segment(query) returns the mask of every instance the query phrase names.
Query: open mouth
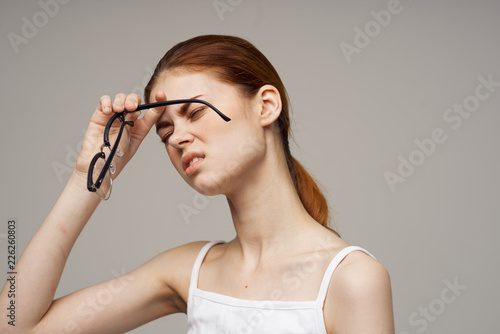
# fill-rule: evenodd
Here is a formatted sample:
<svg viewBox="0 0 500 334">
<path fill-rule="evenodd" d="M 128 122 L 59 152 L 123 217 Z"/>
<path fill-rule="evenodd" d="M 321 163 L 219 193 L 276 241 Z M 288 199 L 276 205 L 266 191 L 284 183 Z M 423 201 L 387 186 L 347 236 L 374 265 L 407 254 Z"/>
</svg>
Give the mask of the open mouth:
<svg viewBox="0 0 500 334">
<path fill-rule="evenodd" d="M 203 161 L 205 157 L 203 153 L 197 152 L 190 152 L 185 155 L 182 159 L 182 165 L 187 175 L 192 174 L 198 167 Z"/>
<path fill-rule="evenodd" d="M 204 158 L 198 157 L 194 157 L 189 163 L 188 167 L 185 169 L 186 175 L 190 175 L 194 173 L 199 167 L 202 162 L 203 162 Z"/>
</svg>

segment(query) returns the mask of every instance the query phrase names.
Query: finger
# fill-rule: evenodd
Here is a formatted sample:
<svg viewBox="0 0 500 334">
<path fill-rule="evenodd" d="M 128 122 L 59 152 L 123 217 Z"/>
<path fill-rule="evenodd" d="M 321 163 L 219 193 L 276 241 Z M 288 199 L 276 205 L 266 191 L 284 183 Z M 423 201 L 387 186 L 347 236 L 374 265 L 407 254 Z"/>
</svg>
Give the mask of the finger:
<svg viewBox="0 0 500 334">
<path fill-rule="evenodd" d="M 97 109 L 107 115 L 111 113 L 112 109 L 112 104 L 111 97 L 108 95 L 103 95 L 100 99 L 98 104 Z"/>
<path fill-rule="evenodd" d="M 162 91 L 157 91 L 155 95 L 155 100 L 158 102 L 166 101 L 167 99 L 166 94 Z M 159 107 L 164 109 L 166 107 Z"/>
<path fill-rule="evenodd" d="M 112 101 L 110 96 L 108 95 L 103 95 L 100 99 L 96 109 L 92 115 L 91 120 L 91 122 L 101 125 L 105 125 L 109 119 L 109 116 L 112 112 Z"/>
<path fill-rule="evenodd" d="M 135 94 L 131 94 L 127 96 L 125 100 L 125 108 L 129 111 L 134 111 L 138 106 L 141 102 L 141 98 L 139 95 Z"/>
<path fill-rule="evenodd" d="M 127 96 L 124 93 L 120 93 L 116 95 L 114 100 L 113 103 L 113 111 L 116 112 L 123 112 L 123 111 L 125 107 L 125 101 Z"/>
<path fill-rule="evenodd" d="M 141 114 L 141 111 L 135 111 L 133 112 L 129 112 L 126 116 L 126 120 L 129 121 L 136 121 Z"/>
<path fill-rule="evenodd" d="M 144 121 L 148 130 L 153 126 L 155 122 L 159 119 L 164 112 L 166 108 L 164 105 L 163 107 L 153 108 L 149 109 L 145 114 L 143 118 Z M 166 101 L 166 94 L 162 91 L 157 91 L 155 95 L 155 99 L 157 103 L 158 102 Z"/>
</svg>

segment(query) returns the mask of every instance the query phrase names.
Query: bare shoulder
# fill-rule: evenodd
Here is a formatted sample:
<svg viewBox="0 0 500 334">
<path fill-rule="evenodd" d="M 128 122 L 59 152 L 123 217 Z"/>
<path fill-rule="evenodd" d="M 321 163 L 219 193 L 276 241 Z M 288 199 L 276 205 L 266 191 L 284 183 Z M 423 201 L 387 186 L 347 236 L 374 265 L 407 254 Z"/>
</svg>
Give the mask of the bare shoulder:
<svg viewBox="0 0 500 334">
<path fill-rule="evenodd" d="M 331 279 L 324 307 L 325 321 L 329 333 L 334 333 L 338 334 L 351 332 L 362 333 L 371 333 L 375 332 L 386 333 L 394 333 L 394 326 L 390 277 L 386 268 L 378 261 L 362 251 L 353 251 L 346 256 L 336 269 Z"/>
<path fill-rule="evenodd" d="M 381 263 L 363 251 L 353 251 L 347 255 L 337 267 L 333 275 L 332 280 L 335 280 L 335 286 L 343 289 L 353 290 L 349 293 L 354 293 L 359 292 L 362 288 L 364 293 L 371 288 L 377 287 L 381 284 L 385 284 L 390 283 L 389 273 Z"/>
<path fill-rule="evenodd" d="M 208 241 L 196 241 L 172 248 L 157 255 L 140 267 L 131 272 L 131 274 L 146 276 L 155 281 L 162 286 L 164 290 L 169 291 L 168 294 L 172 300 L 171 303 L 175 303 L 179 312 L 185 312 L 192 268 L 197 257 L 202 247 L 208 243 Z"/>
</svg>

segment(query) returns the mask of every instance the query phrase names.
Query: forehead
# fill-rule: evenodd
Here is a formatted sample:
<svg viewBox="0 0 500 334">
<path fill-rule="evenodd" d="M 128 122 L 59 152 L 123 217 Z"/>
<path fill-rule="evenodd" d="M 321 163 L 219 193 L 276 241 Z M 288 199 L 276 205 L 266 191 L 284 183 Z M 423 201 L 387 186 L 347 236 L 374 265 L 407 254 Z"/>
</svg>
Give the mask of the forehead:
<svg viewBox="0 0 500 334">
<path fill-rule="evenodd" d="M 239 92 L 236 86 L 224 82 L 217 78 L 215 74 L 209 71 L 197 72 L 193 72 L 179 70 L 167 71 L 160 75 L 151 92 L 151 102 L 156 102 L 155 97 L 157 92 L 164 91 L 167 100 L 190 99 L 201 99 L 216 105 L 219 105 L 233 99 L 240 100 Z M 157 129 L 159 124 L 166 125 L 171 125 L 171 119 L 174 114 L 180 116 L 186 112 L 186 110 L 182 111 L 182 107 L 186 104 L 174 104 L 166 107 L 165 111 L 156 123 Z"/>
<path fill-rule="evenodd" d="M 183 99 L 192 98 L 193 96 L 204 95 L 215 95 L 215 93 L 221 90 L 221 82 L 216 79 L 214 75 L 206 72 L 169 71 L 166 71 L 160 76 L 151 93 L 151 101 L 155 101 L 156 92 L 160 91 L 164 92 L 168 100 Z"/>
</svg>

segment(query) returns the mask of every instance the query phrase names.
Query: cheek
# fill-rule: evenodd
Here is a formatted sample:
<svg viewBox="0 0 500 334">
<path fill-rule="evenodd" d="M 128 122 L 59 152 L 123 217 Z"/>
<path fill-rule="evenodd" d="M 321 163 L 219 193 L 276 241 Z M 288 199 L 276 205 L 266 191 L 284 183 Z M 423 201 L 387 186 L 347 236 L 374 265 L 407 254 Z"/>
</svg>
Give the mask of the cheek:
<svg viewBox="0 0 500 334">
<path fill-rule="evenodd" d="M 241 129 L 238 131 L 231 131 L 220 140 L 220 144 L 214 147 L 214 155 L 219 159 L 218 164 L 220 174 L 226 174 L 234 176 L 242 172 L 251 166 L 261 157 L 265 155 L 265 146 L 261 138 L 255 133 Z"/>
</svg>

